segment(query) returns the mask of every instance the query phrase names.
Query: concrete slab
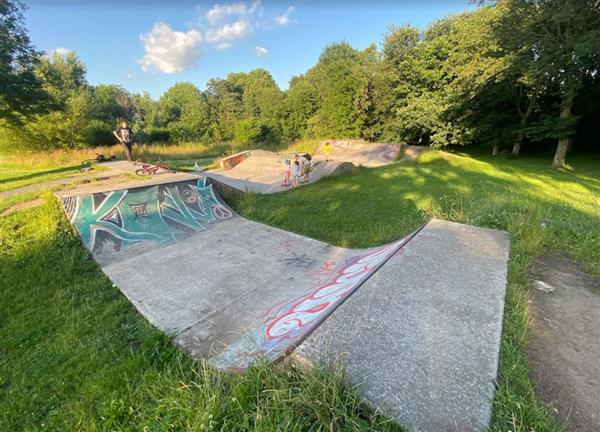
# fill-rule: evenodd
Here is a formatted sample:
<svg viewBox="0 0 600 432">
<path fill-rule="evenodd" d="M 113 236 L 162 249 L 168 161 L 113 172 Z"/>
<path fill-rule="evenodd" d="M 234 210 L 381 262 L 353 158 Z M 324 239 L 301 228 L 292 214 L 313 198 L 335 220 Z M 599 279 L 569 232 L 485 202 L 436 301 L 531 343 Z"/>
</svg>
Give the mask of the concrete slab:
<svg viewBox="0 0 600 432">
<path fill-rule="evenodd" d="M 303 361 L 345 368 L 348 380 L 357 387 L 366 401 L 415 431 L 479 431 L 488 426 L 490 420 L 500 345 L 509 243 L 507 233 L 437 220 L 433 220 L 395 255 L 339 308 L 296 350 L 295 355 Z"/>
</svg>

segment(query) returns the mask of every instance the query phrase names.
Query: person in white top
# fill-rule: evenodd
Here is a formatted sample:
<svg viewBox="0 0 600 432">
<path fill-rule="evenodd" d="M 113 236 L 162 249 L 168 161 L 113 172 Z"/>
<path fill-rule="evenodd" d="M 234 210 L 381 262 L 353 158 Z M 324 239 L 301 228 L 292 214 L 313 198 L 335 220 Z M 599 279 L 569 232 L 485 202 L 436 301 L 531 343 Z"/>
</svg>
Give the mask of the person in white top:
<svg viewBox="0 0 600 432">
<path fill-rule="evenodd" d="M 291 167 L 292 187 L 296 187 L 298 186 L 299 176 L 300 165 L 297 159 L 292 163 Z"/>
<path fill-rule="evenodd" d="M 305 153 L 300 159 L 300 171 L 301 183 L 308 183 L 309 181 L 309 176 L 311 163 L 309 159 Z"/>
</svg>

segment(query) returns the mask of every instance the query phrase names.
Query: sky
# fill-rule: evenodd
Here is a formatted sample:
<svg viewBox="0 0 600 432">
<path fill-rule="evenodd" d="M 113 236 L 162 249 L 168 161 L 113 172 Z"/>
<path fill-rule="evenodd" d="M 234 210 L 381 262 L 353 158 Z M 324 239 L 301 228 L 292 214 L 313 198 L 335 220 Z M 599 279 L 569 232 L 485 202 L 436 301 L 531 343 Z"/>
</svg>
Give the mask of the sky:
<svg viewBox="0 0 600 432">
<path fill-rule="evenodd" d="M 380 44 L 388 27 L 407 23 L 425 29 L 429 22 L 474 8 L 468 1 L 457 0 L 337 1 L 213 1 L 171 0 L 25 0 L 25 17 L 32 44 L 39 50 L 49 53 L 55 50 L 59 52 L 74 51 L 86 65 L 89 84 L 119 84 L 134 93 L 148 91 L 153 98 L 157 98 L 176 82 L 190 81 L 203 90 L 210 78 L 225 78 L 229 72 L 247 72 L 260 67 L 267 69 L 281 88 L 286 89 L 292 76 L 304 73 L 317 62 L 322 49 L 331 43 L 345 41 L 358 49 L 364 49 L 373 43 Z"/>
</svg>

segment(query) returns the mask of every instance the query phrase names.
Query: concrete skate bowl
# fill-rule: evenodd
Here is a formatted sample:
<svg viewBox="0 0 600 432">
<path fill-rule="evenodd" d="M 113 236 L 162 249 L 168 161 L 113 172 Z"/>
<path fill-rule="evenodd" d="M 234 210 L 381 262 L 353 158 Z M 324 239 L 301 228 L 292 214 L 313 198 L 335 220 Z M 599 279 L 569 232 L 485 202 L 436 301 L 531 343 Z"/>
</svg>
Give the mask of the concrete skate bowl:
<svg viewBox="0 0 600 432">
<path fill-rule="evenodd" d="M 249 191 L 266 194 L 284 191 L 290 189 L 282 185 L 286 169 L 284 161 L 292 155 L 283 155 L 273 152 L 261 150 L 245 151 L 220 160 L 221 169 L 208 171 L 205 175 L 219 182 L 243 192 Z M 325 176 L 339 175 L 353 170 L 355 166 L 351 163 L 346 161 L 333 161 L 327 162 L 321 157 L 315 156 L 311 162 L 310 181 L 313 182 Z"/>
<path fill-rule="evenodd" d="M 292 353 L 304 363 L 330 364 L 342 357 L 348 378 L 369 404 L 414 430 L 482 430 L 489 422 L 497 368 L 509 247 L 506 233 L 437 220 L 433 220 L 404 237 L 387 245 L 366 249 L 341 248 L 239 217 L 216 193 L 211 179 L 199 178 L 132 188 L 60 196 L 66 213 L 82 241 L 110 279 L 146 319 L 166 333 L 192 357 L 206 359 L 213 367 L 230 371 L 242 371 L 257 361 L 277 361 Z"/>
</svg>

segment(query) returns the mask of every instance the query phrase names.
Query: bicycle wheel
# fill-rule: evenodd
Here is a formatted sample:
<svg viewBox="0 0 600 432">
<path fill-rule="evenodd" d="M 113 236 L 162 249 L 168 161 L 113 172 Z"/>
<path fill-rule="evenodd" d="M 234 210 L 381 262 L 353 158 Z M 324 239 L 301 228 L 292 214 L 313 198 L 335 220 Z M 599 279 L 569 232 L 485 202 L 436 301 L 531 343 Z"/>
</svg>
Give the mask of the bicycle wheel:
<svg viewBox="0 0 600 432">
<path fill-rule="evenodd" d="M 139 176 L 148 176 L 151 174 L 150 170 L 149 170 L 142 168 L 135 171 L 135 174 Z"/>
</svg>

